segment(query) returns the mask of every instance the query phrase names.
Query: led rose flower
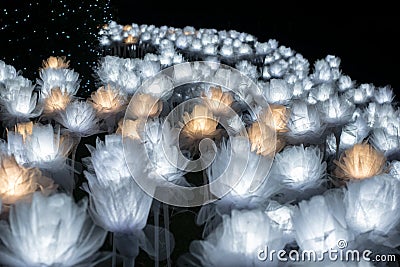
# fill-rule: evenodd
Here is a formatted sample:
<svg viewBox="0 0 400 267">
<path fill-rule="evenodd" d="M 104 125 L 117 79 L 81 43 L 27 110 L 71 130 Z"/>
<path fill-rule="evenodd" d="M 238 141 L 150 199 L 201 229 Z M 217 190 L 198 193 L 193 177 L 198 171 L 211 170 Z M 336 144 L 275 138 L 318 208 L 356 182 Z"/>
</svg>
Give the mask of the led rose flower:
<svg viewBox="0 0 400 267">
<path fill-rule="evenodd" d="M 371 128 L 383 128 L 388 134 L 393 135 L 397 135 L 400 131 L 400 117 L 399 119 L 400 110 L 396 109 L 390 104 L 384 104 L 382 105 L 374 103 L 369 103 L 368 107 L 364 111 L 363 116 L 366 117 L 368 124 Z"/>
<path fill-rule="evenodd" d="M 309 143 L 313 144 L 317 143 L 321 143 L 321 138 L 324 132 L 326 127 L 320 119 L 320 115 L 318 111 L 315 106 L 309 105 L 304 102 L 294 102 L 290 111 L 290 115 L 287 126 L 288 131 L 285 135 L 288 141 L 293 144 L 305 143 Z"/>
<path fill-rule="evenodd" d="M 41 97 L 44 98 L 51 94 L 51 90 L 54 88 L 60 88 L 62 92 L 71 96 L 76 94 L 78 90 L 80 81 L 79 78 L 79 74 L 69 69 L 57 69 L 50 68 L 46 69 L 40 69 L 40 77 L 37 81 L 41 88 Z"/>
<path fill-rule="evenodd" d="M 230 107 L 234 100 L 230 92 L 223 92 L 222 88 L 220 87 L 209 87 L 206 91 L 202 93 L 202 97 L 203 99 L 206 103 L 212 113 L 217 116 L 225 115 L 226 116 L 230 109 Z"/>
<path fill-rule="evenodd" d="M 185 173 L 182 169 L 187 166 L 183 161 L 184 159 L 179 154 L 179 133 L 176 128 L 172 127 L 170 122 L 158 119 L 154 119 L 147 122 L 143 131 L 143 135 L 142 140 L 146 147 L 147 151 L 152 151 L 149 155 L 150 163 L 152 164 L 151 171 L 152 177 L 175 183 L 181 185 L 189 185 L 183 177 Z"/>
<path fill-rule="evenodd" d="M 248 77 L 253 80 L 256 80 L 260 75 L 258 72 L 257 67 L 253 65 L 248 61 L 243 60 L 243 61 L 238 62 L 235 67 L 241 72 Z"/>
<path fill-rule="evenodd" d="M 136 44 L 138 41 L 139 40 L 138 37 L 134 36 L 130 34 L 128 34 L 128 35 L 123 41 L 124 43 L 129 44 Z"/>
<path fill-rule="evenodd" d="M 138 149 L 135 153 L 138 161 L 129 170 L 124 157 L 122 137 L 117 135 L 106 136 L 105 143 L 98 141 L 96 149 L 89 147 L 93 156 L 85 160 L 88 166 L 88 171 L 85 171 L 85 175 L 88 180 L 88 184 L 83 187 L 90 195 L 90 207 L 92 216 L 96 222 L 104 228 L 110 231 L 120 233 L 134 233 L 141 230 L 146 224 L 147 216 L 149 212 L 152 198 L 145 193 L 133 180 L 130 171 L 134 171 L 133 176 L 148 176 L 147 156 L 139 153 L 143 150 Z M 141 141 L 132 140 L 137 145 L 142 145 Z"/>
<path fill-rule="evenodd" d="M 383 87 L 377 88 L 374 92 L 374 101 L 380 104 L 386 103 L 390 103 L 392 102 L 394 98 L 393 91 L 389 86 L 385 86 L 387 87 Z"/>
<path fill-rule="evenodd" d="M 25 84 L 21 84 L 20 83 L 21 87 L 9 87 L 9 83 L 6 83 L 6 90 L 8 90 L 7 97 L 1 98 L 0 103 L 4 108 L 4 115 L 6 120 L 10 120 L 9 121 L 12 125 L 15 120 L 20 121 L 26 121 L 32 118 L 37 117 L 41 114 L 42 110 L 41 106 L 38 102 L 38 96 L 36 92 L 34 92 L 34 86 L 30 81 Z"/>
<path fill-rule="evenodd" d="M 267 198 L 278 191 L 276 184 L 268 183 L 268 174 L 272 163 L 272 159 L 255 153 L 250 151 L 250 144 L 246 137 L 231 137 L 228 142 L 224 142 L 218 150 L 214 160 L 211 165 L 207 168 L 207 175 L 210 182 L 217 180 L 222 181 L 223 185 L 219 184 L 210 186 L 211 193 L 220 196 L 227 188 L 232 189 L 229 193 L 223 196 L 216 204 L 221 207 L 226 205 L 230 209 L 234 207 L 252 207 L 264 203 Z M 255 185 L 259 186 L 258 189 Z"/>
<path fill-rule="evenodd" d="M 106 116 L 110 114 L 114 114 L 120 112 L 124 107 L 126 103 L 126 99 L 125 96 L 121 95 L 119 91 L 109 85 L 101 87 L 91 95 L 91 102 L 98 114 L 102 116 Z"/>
<path fill-rule="evenodd" d="M 385 157 L 389 158 L 397 155 L 400 151 L 400 139 L 399 135 L 391 135 L 383 128 L 377 128 L 379 129 L 374 129 L 372 132 L 370 141 L 372 145 L 380 151 L 384 153 Z"/>
<path fill-rule="evenodd" d="M 127 166 L 125 162 L 122 141 L 122 136 L 118 135 L 105 135 L 105 142 L 103 142 L 97 137 L 96 144 L 96 148 L 89 145 L 87 145 L 88 149 L 91 153 L 91 157 L 84 160 L 90 171 L 93 171 L 98 174 L 97 177 L 97 181 L 100 185 L 105 186 L 109 185 L 111 183 L 119 183 L 121 179 L 128 179 L 131 175 Z"/>
<path fill-rule="evenodd" d="M 338 64 L 335 64 L 339 61 L 338 60 L 333 60 L 328 58 L 329 56 L 325 59 L 319 60 L 315 62 L 314 67 L 314 73 L 311 74 L 311 77 L 315 83 L 328 83 L 338 79 L 340 75 L 340 72 L 338 68 Z M 340 63 L 340 58 L 339 60 Z"/>
<path fill-rule="evenodd" d="M 43 60 L 42 67 L 45 69 L 50 69 L 48 68 L 57 69 L 68 69 L 69 67 L 69 61 L 66 61 L 66 57 L 64 56 L 60 57 L 56 57 L 50 56 L 47 60 Z"/>
<path fill-rule="evenodd" d="M 15 160 L 13 156 L 0 156 L 0 199 L 2 199 L 3 204 L 13 204 L 20 200 L 30 198 L 35 191 L 41 191 L 45 194 L 49 194 L 58 187 L 54 184 L 52 180 L 42 176 L 41 172 L 35 168 L 26 168 L 18 164 Z"/>
<path fill-rule="evenodd" d="M 89 136 L 98 132 L 98 119 L 96 116 L 96 111 L 90 103 L 81 101 L 73 101 L 68 104 L 65 110 L 59 113 L 59 118 L 56 118 L 59 122 L 71 132 L 80 137 Z"/>
<path fill-rule="evenodd" d="M 31 203 L 27 202 L 21 202 L 10 208 L 10 221 L 2 223 L 0 227 L 0 239 L 2 240 L 3 246 L 0 252 L 0 263 L 9 266 L 32 266 L 36 267 L 43 266 L 77 266 L 80 264 L 86 266 L 90 265 L 91 258 L 103 244 L 106 236 L 106 232 L 92 222 L 86 212 L 87 208 L 87 200 L 77 205 L 72 198 L 64 194 L 57 194 L 47 197 L 35 192 Z"/>
<path fill-rule="evenodd" d="M 15 132 L 22 136 L 23 140 L 24 141 L 25 141 L 27 137 L 31 135 L 33 130 L 33 122 L 29 121 L 31 122 L 21 123 L 17 123 L 19 124 L 15 125 Z"/>
<path fill-rule="evenodd" d="M 287 127 L 287 123 L 289 116 L 289 109 L 286 107 L 282 105 L 269 105 L 269 107 L 270 111 L 265 109 L 260 112 L 260 115 L 261 121 L 265 122 L 267 125 L 271 125 L 275 130 L 278 133 L 284 133 L 288 131 Z"/>
<path fill-rule="evenodd" d="M 121 119 L 119 123 L 118 122 L 118 127 L 116 131 L 116 134 L 120 134 L 124 137 L 128 137 L 132 139 L 141 139 L 142 137 L 142 132 L 144 128 L 145 121 L 141 120 L 140 120 Z"/>
<path fill-rule="evenodd" d="M 349 76 L 345 75 L 341 75 L 338 81 L 337 80 L 338 89 L 340 92 L 344 92 L 348 90 L 353 88 L 354 87 L 354 83 Z"/>
<path fill-rule="evenodd" d="M 312 88 L 309 93 L 308 99 L 307 100 L 309 104 L 315 104 L 318 102 L 322 102 L 328 100 L 333 96 L 335 91 L 334 87 L 332 83 L 324 83 Z"/>
<path fill-rule="evenodd" d="M 241 211 L 233 210 L 231 216 L 223 215 L 222 222 L 204 241 L 193 241 L 190 247 L 191 257 L 180 259 L 188 266 L 208 266 L 212 267 L 223 266 L 265 266 L 265 262 L 261 261 L 257 258 L 260 249 L 264 249 L 268 246 L 268 250 L 273 249 L 278 251 L 285 246 L 285 241 L 282 240 L 282 232 L 272 227 L 270 219 L 265 213 L 260 210 Z M 273 262 L 267 261 L 274 266 Z"/>
<path fill-rule="evenodd" d="M 278 229 L 283 232 L 283 236 L 287 241 L 289 243 L 295 241 L 295 231 L 293 223 L 293 218 L 297 208 L 296 206 L 290 204 L 282 205 L 275 201 L 270 201 L 265 211 L 265 212 L 270 219 L 273 227 Z"/>
<path fill-rule="evenodd" d="M 285 80 L 277 79 L 271 79 L 269 83 L 264 90 L 264 94 L 268 102 L 272 104 L 277 104 L 284 105 L 288 104 L 291 98 L 293 93 L 293 89 Z"/>
<path fill-rule="evenodd" d="M 137 119 L 144 119 L 158 116 L 162 110 L 163 104 L 161 101 L 149 94 L 142 94 L 138 93 L 133 96 L 129 105 L 128 108 L 127 115 L 128 113 L 130 117 Z"/>
<path fill-rule="evenodd" d="M 200 105 L 196 105 L 193 109 L 192 113 L 190 114 L 186 112 L 183 116 L 183 126 L 182 133 L 188 138 L 194 140 L 200 140 L 204 138 L 212 138 L 216 136 L 218 132 L 217 130 L 218 122 L 214 117 L 212 113 L 206 106 Z"/>
<path fill-rule="evenodd" d="M 319 258 L 323 252 L 332 249 L 336 249 L 339 240 L 344 240 L 349 242 L 354 239 L 353 234 L 347 228 L 345 222 L 344 206 L 342 201 L 343 195 L 340 190 L 331 190 L 322 195 L 315 196 L 310 199 L 311 200 L 299 202 L 299 207 L 296 211 L 293 217 L 293 222 L 295 230 L 297 244 L 299 245 L 301 251 L 314 251 Z"/>
<path fill-rule="evenodd" d="M 347 189 L 345 192 L 344 200 L 346 215 L 346 220 L 349 227 L 358 234 L 373 231 L 385 235 L 390 235 L 389 233 L 397 226 L 400 221 L 400 184 L 398 180 L 391 176 L 386 174 L 382 174 L 373 177 L 369 179 L 365 179 L 361 181 L 353 181 L 347 184 Z"/>
<path fill-rule="evenodd" d="M 26 137 L 25 146 L 27 163 L 29 163 L 29 165 L 37 167 L 41 169 L 47 169 L 54 170 L 61 169 L 65 167 L 66 161 L 71 149 L 71 143 L 69 139 L 65 136 L 60 135 L 60 131 L 59 127 L 53 128 L 52 124 L 45 125 L 35 124 L 32 129 L 32 133 Z"/>
<path fill-rule="evenodd" d="M 362 179 L 369 178 L 376 175 L 380 174 L 383 170 L 386 162 L 384 155 L 376 150 L 370 145 L 365 143 L 366 144 L 356 144 L 351 148 L 344 151 L 340 157 L 339 161 L 334 161 L 337 166 L 333 174 L 342 179 Z"/>
<path fill-rule="evenodd" d="M 281 182 L 284 187 L 296 190 L 303 190 L 309 188 L 318 188 L 322 183 L 326 174 L 326 162 L 323 162 L 322 158 L 322 154 L 318 147 L 305 147 L 302 145 L 298 146 L 286 147 L 283 151 L 275 155 L 275 159 L 272 167 L 271 174 L 275 179 Z"/>
<path fill-rule="evenodd" d="M 287 61 L 283 59 L 279 59 L 279 61 L 276 57 L 277 60 L 270 65 L 269 64 L 268 71 L 269 72 L 271 77 L 277 78 L 281 78 L 285 76 L 286 75 L 288 71 L 289 65 Z"/>
<path fill-rule="evenodd" d="M 276 134 L 274 129 L 270 125 L 266 124 L 262 121 L 258 122 L 257 121 L 252 124 L 248 130 L 248 136 L 251 143 L 251 151 L 255 151 L 257 154 L 265 156 L 271 156 L 275 153 L 276 149 L 281 149 L 276 147 Z"/>
<path fill-rule="evenodd" d="M 339 97 L 337 94 L 332 96 L 327 100 L 317 104 L 319 110 L 322 116 L 321 118 L 323 122 L 324 122 L 331 127 L 335 127 L 340 126 L 348 122 L 352 117 L 355 106 L 344 97 Z"/>
<path fill-rule="evenodd" d="M 5 64 L 5 62 L 1 60 L 0 61 L 0 83 L 2 83 L 6 80 L 11 79 L 15 79 L 13 78 L 17 77 L 17 72 L 13 66 Z"/>
<path fill-rule="evenodd" d="M 146 80 L 144 79 L 150 78 L 156 75 L 162 69 L 159 62 L 142 60 L 138 66 L 138 70 L 140 74 L 141 79 Z"/>
<path fill-rule="evenodd" d="M 67 106 L 70 102 L 72 97 L 68 94 L 64 92 L 58 87 L 57 88 L 53 88 L 49 94 L 45 97 L 44 102 L 44 113 L 48 116 L 50 116 L 58 112 L 64 111 Z"/>
</svg>

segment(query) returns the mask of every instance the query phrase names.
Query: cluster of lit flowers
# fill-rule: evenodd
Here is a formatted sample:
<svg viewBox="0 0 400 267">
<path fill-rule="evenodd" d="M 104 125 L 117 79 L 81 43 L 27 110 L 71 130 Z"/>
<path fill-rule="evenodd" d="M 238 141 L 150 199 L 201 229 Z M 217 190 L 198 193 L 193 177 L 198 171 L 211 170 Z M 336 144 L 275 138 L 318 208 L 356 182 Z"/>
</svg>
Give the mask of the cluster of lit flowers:
<svg viewBox="0 0 400 267">
<path fill-rule="evenodd" d="M 88 99 L 78 99 L 79 75 L 70 68 L 66 57 L 51 57 L 44 61 L 36 84 L 23 77 L 12 67 L 0 60 L 0 119 L 7 131 L 0 144 L 0 218 L 7 218 L 0 223 L 0 263 L 9 266 L 87 266 L 98 258 L 96 253 L 104 242 L 106 231 L 113 233 L 114 257 L 117 249 L 126 263 L 137 256 L 140 247 L 159 260 L 160 245 L 149 244 L 146 228 L 153 200 L 132 178 L 140 177 L 146 181 L 190 187 L 197 183 L 189 174 L 198 167 L 192 162 L 201 162 L 204 182 L 209 184 L 209 193 L 217 197 L 216 201 L 201 207 L 196 223 L 204 226 L 203 240 L 193 242 L 187 255 L 182 256 L 178 263 L 184 266 L 266 266 L 260 250 L 292 248 L 299 252 L 313 250 L 319 257 L 327 249 L 336 248 L 339 240 L 345 240 L 350 248 L 362 249 L 367 245 L 381 252 L 397 248 L 400 243 L 400 111 L 393 103 L 394 95 L 390 86 L 378 87 L 371 84 L 357 84 L 341 71 L 339 58 L 329 55 L 311 65 L 302 55 L 274 40 L 260 42 L 250 34 L 210 29 L 160 27 L 133 24 L 124 26 L 111 22 L 100 29 L 99 38 L 105 54 L 94 71 L 98 79 L 97 88 Z M 91 157 L 83 159 L 83 176 L 75 165 L 75 149 L 90 136 L 96 137 L 96 147 L 87 145 Z M 77 205 L 70 195 L 78 190 L 89 198 Z M 83 181 L 81 188 L 75 186 L 76 173 Z M 177 64 L 195 60 L 207 60 L 202 62 Z M 166 247 L 173 244 L 164 239 Z M 233 68 L 224 68 L 220 62 Z"/>
</svg>

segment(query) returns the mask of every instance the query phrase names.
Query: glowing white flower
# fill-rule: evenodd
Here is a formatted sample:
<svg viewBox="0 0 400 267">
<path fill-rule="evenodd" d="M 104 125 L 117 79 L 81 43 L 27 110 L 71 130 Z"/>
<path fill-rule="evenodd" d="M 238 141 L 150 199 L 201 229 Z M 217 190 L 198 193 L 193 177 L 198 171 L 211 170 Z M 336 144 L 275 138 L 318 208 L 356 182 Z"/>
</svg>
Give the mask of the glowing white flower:
<svg viewBox="0 0 400 267">
<path fill-rule="evenodd" d="M 53 181 L 43 176 L 39 170 L 35 168 L 26 168 L 18 164 L 15 160 L 13 156 L 0 156 L 0 198 L 4 204 L 13 204 L 20 200 L 30 198 L 35 191 L 41 191 L 45 194 L 49 194 L 57 188 Z"/>
<path fill-rule="evenodd" d="M 364 117 L 366 117 L 368 124 L 371 128 L 383 128 L 391 135 L 397 135 L 400 131 L 400 127 L 399 110 L 395 110 L 391 104 L 382 104 L 382 105 L 374 103 L 369 103 L 368 107 L 364 111 Z"/>
<path fill-rule="evenodd" d="M 344 199 L 346 214 L 346 220 L 349 227 L 357 233 L 363 233 L 372 231 L 384 234 L 388 234 L 393 228 L 397 226 L 400 221 L 400 184 L 398 180 L 391 176 L 386 174 L 382 174 L 371 178 L 360 181 L 356 181 L 348 183 Z"/>
<path fill-rule="evenodd" d="M 13 79 L 17 76 L 17 72 L 13 66 L 5 64 L 5 62 L 1 60 L 0 61 L 0 83 L 1 83 L 8 79 Z"/>
<path fill-rule="evenodd" d="M 41 87 L 41 96 L 46 97 L 51 94 L 51 90 L 54 88 L 60 88 L 62 92 L 63 92 L 71 96 L 76 94 L 78 90 L 80 81 L 79 78 L 79 74 L 69 69 L 59 69 L 49 68 L 45 69 L 41 69 L 39 74 L 41 78 L 36 81 Z"/>
<path fill-rule="evenodd" d="M 326 162 L 323 162 L 322 158 L 322 154 L 318 147 L 308 147 L 304 148 L 302 144 L 301 146 L 294 146 L 285 148 L 283 151 L 275 155 L 275 158 L 271 172 L 271 176 L 282 183 L 286 187 L 297 190 L 302 190 L 308 188 L 318 188 L 324 180 L 326 173 Z"/>
<path fill-rule="evenodd" d="M 323 83 L 319 85 L 311 89 L 311 90 L 309 93 L 308 100 L 307 100 L 310 104 L 314 104 L 318 102 L 319 101 L 325 101 L 330 99 L 334 94 L 335 89 L 332 83 Z"/>
<path fill-rule="evenodd" d="M 96 72 L 103 84 L 109 84 L 114 87 L 119 88 L 127 94 L 133 94 L 141 83 L 140 77 L 137 71 L 138 64 L 140 60 L 130 59 L 125 59 L 117 57 L 109 56 L 105 56 L 102 60 Z"/>
<path fill-rule="evenodd" d="M 26 81 L 22 83 L 19 83 L 19 87 L 15 82 L 11 87 L 10 80 L 6 81 L 6 91 L 8 91 L 6 96 L 0 98 L 0 103 L 4 108 L 6 118 L 11 118 L 19 120 L 28 120 L 29 118 L 38 117 L 42 111 L 41 106 L 38 102 L 38 96 L 36 92 L 34 92 L 34 86 L 30 81 Z"/>
<path fill-rule="evenodd" d="M 272 77 L 279 78 L 283 77 L 288 71 L 289 66 L 288 62 L 282 59 L 276 61 L 270 65 L 268 71 Z"/>
<path fill-rule="evenodd" d="M 25 141 L 26 157 L 27 163 L 38 168 L 58 170 L 57 169 L 65 168 L 66 160 L 70 152 L 72 143 L 70 139 L 65 136 L 61 136 L 59 127 L 53 128 L 52 124 L 44 125 L 34 124 L 32 130 L 32 134 L 27 136 Z"/>
<path fill-rule="evenodd" d="M 375 89 L 375 87 L 371 84 L 362 84 L 357 88 L 351 89 L 346 92 L 346 93 L 352 100 L 355 104 L 363 104 L 370 100 L 374 95 Z"/>
<path fill-rule="evenodd" d="M 382 152 L 383 152 L 386 157 L 390 157 L 400 152 L 400 136 L 398 135 L 392 135 L 388 134 L 386 130 L 382 128 L 377 128 L 379 129 L 374 129 L 372 132 L 370 141 L 373 146 Z"/>
<path fill-rule="evenodd" d="M 325 130 L 325 126 L 321 120 L 320 115 L 316 107 L 311 105 L 308 105 L 304 102 L 294 102 L 290 111 L 290 116 L 287 124 L 288 132 L 285 134 L 291 143 L 296 144 L 304 142 L 313 143 L 320 143 L 320 138 Z"/>
<path fill-rule="evenodd" d="M 179 133 L 173 128 L 169 122 L 158 119 L 147 121 L 145 132 L 143 139 L 146 147 L 149 152 L 149 158 L 152 165 L 152 173 L 155 173 L 156 178 L 160 178 L 170 182 L 173 182 L 179 184 L 188 184 L 183 177 L 184 171 L 180 170 L 184 167 L 182 160 L 178 155 L 180 153 L 178 145 L 179 141 Z M 176 166 L 182 167 L 180 169 Z"/>
<path fill-rule="evenodd" d="M 352 117 L 355 106 L 344 97 L 339 97 L 337 94 L 332 96 L 327 100 L 317 104 L 318 108 L 322 115 L 322 121 L 332 127 L 339 126 L 344 124 L 348 122 Z"/>
<path fill-rule="evenodd" d="M 272 162 L 271 158 L 262 156 L 250 151 L 250 142 L 244 137 L 231 137 L 227 143 L 222 143 L 212 164 L 207 169 L 207 175 L 210 181 L 215 181 L 218 177 L 224 184 L 225 189 L 220 185 L 210 187 L 210 191 L 219 196 L 227 187 L 233 189 L 221 199 L 225 201 L 230 202 L 230 204 L 240 206 L 252 201 L 251 198 L 255 198 L 255 201 L 262 202 L 269 196 L 276 192 L 277 188 L 272 185 L 267 183 L 269 170 Z M 254 187 L 254 183 L 260 185 L 258 188 Z"/>
<path fill-rule="evenodd" d="M 314 72 L 311 76 L 314 82 L 319 83 L 325 83 L 330 82 L 333 80 L 334 76 L 332 72 L 331 67 L 327 61 L 325 60 L 319 60 L 315 62 L 314 67 Z"/>
<path fill-rule="evenodd" d="M 103 185 L 99 178 L 97 176 L 103 174 L 99 173 L 93 174 L 87 171 L 85 175 L 88 180 L 88 184 L 83 187 L 90 194 L 90 212 L 94 221 L 105 229 L 112 232 L 119 233 L 136 233 L 145 227 L 152 201 L 152 197 L 148 195 L 138 186 L 132 178 L 115 180 L 115 182 L 110 181 L 107 185 Z M 108 179 L 112 180 L 109 176 Z"/>
<path fill-rule="evenodd" d="M 10 266 L 31 266 L 35 267 L 44 266 L 76 266 L 80 264 L 90 265 L 90 257 L 102 246 L 106 236 L 106 232 L 92 222 L 86 212 L 87 208 L 87 200 L 77 205 L 72 198 L 64 194 L 58 194 L 48 197 L 43 196 L 39 193 L 35 193 L 31 203 L 25 202 L 21 202 L 12 207 L 10 211 L 10 219 L 9 223 L 3 222 L 0 226 L 0 238 L 3 242 L 4 246 L 0 251 L 0 263 Z"/>
<path fill-rule="evenodd" d="M 96 148 L 91 146 L 87 146 L 91 154 L 90 158 L 85 159 L 85 163 L 87 164 L 90 171 L 94 171 L 97 175 L 97 181 L 100 185 L 105 186 L 109 185 L 111 183 L 118 183 L 122 179 L 127 179 L 131 177 L 131 175 L 125 161 L 122 140 L 122 136 L 118 135 L 106 135 L 104 143 L 98 137 L 96 143 Z"/>
<path fill-rule="evenodd" d="M 288 104 L 291 99 L 293 93 L 293 89 L 285 80 L 279 79 L 271 79 L 268 86 L 264 89 L 264 94 L 268 102 L 274 104 L 278 104 L 283 105 Z"/>
<path fill-rule="evenodd" d="M 275 201 L 269 202 L 265 212 L 270 219 L 273 227 L 279 229 L 285 235 L 289 242 L 294 241 L 295 237 L 295 231 L 293 223 L 293 217 L 297 208 L 293 205 L 288 204 L 286 205 L 282 205 Z"/>
<path fill-rule="evenodd" d="M 388 86 L 384 87 L 377 88 L 374 92 L 374 101 L 380 104 L 386 103 L 390 103 L 393 101 L 394 97 L 393 90 Z"/>
<path fill-rule="evenodd" d="M 353 88 L 354 87 L 354 83 L 349 76 L 345 75 L 341 75 L 337 83 L 338 83 L 338 90 L 342 92 L 346 91 Z"/>
<path fill-rule="evenodd" d="M 71 132 L 79 136 L 88 136 L 93 134 L 98 131 L 98 119 L 96 116 L 96 111 L 90 103 L 81 101 L 74 101 L 69 103 L 65 109 L 59 113 L 60 118 L 57 118 L 61 124 L 65 127 Z"/>
<path fill-rule="evenodd" d="M 249 61 L 247 61 L 243 60 L 243 61 L 238 62 L 235 67 L 241 72 L 245 75 L 246 75 L 251 79 L 256 80 L 259 76 L 259 74 L 256 66 L 251 64 Z"/>
<path fill-rule="evenodd" d="M 309 250 L 313 251 L 318 255 L 330 249 L 337 249 L 337 244 L 339 240 L 344 240 L 349 242 L 353 240 L 353 234 L 346 228 L 343 201 L 343 193 L 339 190 L 331 190 L 326 192 L 323 196 L 320 195 L 312 197 L 309 201 L 303 201 L 299 203 L 299 207 L 296 211 L 293 217 L 293 222 L 295 230 L 296 238 L 297 243 L 302 251 Z"/>
<path fill-rule="evenodd" d="M 141 79 L 146 79 L 155 76 L 161 69 L 160 62 L 148 61 L 143 60 L 139 65 L 138 68 L 139 74 L 140 72 Z"/>
<path fill-rule="evenodd" d="M 259 251 L 268 247 L 268 250 L 272 249 L 277 250 L 283 249 L 285 242 L 282 238 L 282 233 L 271 225 L 271 222 L 268 216 L 260 210 L 241 211 L 233 210 L 231 216 L 223 215 L 223 222 L 203 241 L 193 241 L 190 247 L 190 252 L 195 259 L 186 259 L 188 266 L 199 266 L 194 263 L 199 261 L 200 266 L 220 267 L 235 266 L 265 266 L 265 262 L 261 261 L 257 258 Z M 267 263 L 273 264 L 272 261 Z"/>
</svg>

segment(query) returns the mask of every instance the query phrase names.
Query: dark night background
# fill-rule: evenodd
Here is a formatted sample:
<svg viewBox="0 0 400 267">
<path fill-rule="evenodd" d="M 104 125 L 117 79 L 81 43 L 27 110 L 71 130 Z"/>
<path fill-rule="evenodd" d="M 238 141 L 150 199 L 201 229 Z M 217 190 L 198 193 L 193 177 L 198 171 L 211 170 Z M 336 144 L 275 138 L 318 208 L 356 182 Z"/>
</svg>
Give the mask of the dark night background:
<svg viewBox="0 0 400 267">
<path fill-rule="evenodd" d="M 391 85 L 396 94 L 400 95 L 399 54 L 399 43 L 400 29 L 399 16 L 393 14 L 396 9 L 392 6 L 382 5 L 361 6 L 351 9 L 347 6 L 331 3 L 319 6 L 305 5 L 300 1 L 295 4 L 285 1 L 264 1 L 262 8 L 259 3 L 244 1 L 237 7 L 233 2 L 218 9 L 213 5 L 198 1 L 188 2 L 183 5 L 167 1 L 161 5 L 152 1 L 94 0 L 37 0 L 33 1 L 11 0 L 0 0 L 0 59 L 22 71 L 22 75 L 34 81 L 38 78 L 38 70 L 43 60 L 51 55 L 66 56 L 71 62 L 71 67 L 80 73 L 82 80 L 80 94 L 87 95 L 96 88 L 92 69 L 98 60 L 96 39 L 97 27 L 111 18 L 121 24 L 153 24 L 157 26 L 167 25 L 176 27 L 193 26 L 197 28 L 215 28 L 219 30 L 235 30 L 255 35 L 261 42 L 272 38 L 300 53 L 309 60 L 312 68 L 314 60 L 323 58 L 329 54 L 338 56 L 342 59 L 341 71 L 359 83 L 372 83 L 378 86 Z M 173 259 L 186 252 L 191 240 L 200 238 L 200 228 L 193 228 L 194 214 L 182 213 L 171 219 L 171 229 L 178 243 L 172 257 Z M 82 140 L 79 158 L 89 154 L 83 143 L 94 143 L 94 138 Z M 137 266 L 146 266 L 147 258 L 141 254 L 137 261 Z"/>
</svg>

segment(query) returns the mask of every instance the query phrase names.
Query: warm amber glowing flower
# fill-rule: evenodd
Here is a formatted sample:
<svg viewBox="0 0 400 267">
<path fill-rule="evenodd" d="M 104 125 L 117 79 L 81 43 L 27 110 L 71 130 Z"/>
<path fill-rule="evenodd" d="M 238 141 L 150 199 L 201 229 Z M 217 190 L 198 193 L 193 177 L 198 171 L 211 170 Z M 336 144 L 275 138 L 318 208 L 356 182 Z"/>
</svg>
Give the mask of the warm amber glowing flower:
<svg viewBox="0 0 400 267">
<path fill-rule="evenodd" d="M 52 89 L 50 94 L 45 98 L 44 103 L 44 113 L 48 113 L 47 114 L 64 110 L 67 106 L 70 101 L 71 101 L 71 97 L 67 93 L 63 93 L 59 87 Z"/>
<path fill-rule="evenodd" d="M 94 107 L 98 113 L 103 114 L 116 113 L 122 110 L 126 102 L 126 100 L 124 96 L 120 94 L 119 90 L 114 88 L 109 85 L 101 87 L 91 95 L 91 101 Z"/>
<path fill-rule="evenodd" d="M 193 139 L 197 140 L 209 137 L 214 137 L 217 133 L 217 129 L 218 123 L 217 119 L 213 116 L 212 112 L 205 106 L 201 105 L 196 105 L 193 110 L 191 114 L 185 113 L 183 116 L 184 123 L 182 132 L 187 136 Z"/>
<path fill-rule="evenodd" d="M 132 26 L 130 25 L 126 25 L 123 27 L 123 31 L 130 31 L 132 28 Z"/>
<path fill-rule="evenodd" d="M 3 156 L 0 160 L 0 199 L 2 199 L 2 202 L 6 204 L 13 204 L 19 200 L 24 199 L 32 195 L 36 191 L 41 190 L 42 192 L 47 194 L 55 190 L 57 187 L 52 180 L 42 176 L 40 170 L 36 168 L 26 168 L 18 164 L 15 160 L 13 156 Z"/>
<path fill-rule="evenodd" d="M 136 44 L 138 41 L 138 37 L 134 36 L 130 34 L 124 39 L 124 43 L 129 44 Z"/>
<path fill-rule="evenodd" d="M 202 95 L 203 98 L 210 110 L 216 115 L 227 114 L 225 113 L 229 112 L 230 108 L 229 108 L 233 102 L 233 98 L 231 93 L 229 92 L 223 92 L 221 88 L 221 87 L 216 86 L 218 87 L 211 87 L 205 92 Z"/>
<path fill-rule="evenodd" d="M 149 117 L 155 117 L 159 115 L 159 114 L 162 110 L 163 105 L 161 101 L 149 94 L 136 94 L 132 97 L 131 102 L 129 106 L 129 115 L 138 118 L 143 118 L 145 119 Z"/>
<path fill-rule="evenodd" d="M 65 56 L 57 57 L 50 56 L 48 59 L 43 61 L 42 66 L 45 69 L 51 68 L 58 69 L 67 69 L 69 66 L 69 62 L 71 61 L 66 61 L 66 57 Z"/>
<path fill-rule="evenodd" d="M 366 144 L 356 144 L 351 148 L 344 151 L 339 160 L 334 162 L 337 166 L 334 173 L 337 177 L 344 179 L 362 179 L 369 178 L 378 174 L 382 173 L 385 165 L 386 159 L 383 154 L 375 149 L 371 145 L 364 143 Z"/>
<path fill-rule="evenodd" d="M 31 120 L 30 122 L 22 123 L 18 123 L 15 127 L 15 132 L 21 135 L 22 136 L 24 141 L 26 140 L 27 136 L 31 135 L 32 133 L 33 127 L 33 123 Z"/>
<path fill-rule="evenodd" d="M 144 120 L 130 120 L 128 119 L 124 120 L 122 119 L 118 124 L 118 128 L 116 132 L 118 134 L 124 135 L 122 136 L 124 137 L 128 137 L 134 139 L 141 139 L 140 133 L 142 128 L 144 124 Z"/>
<path fill-rule="evenodd" d="M 286 106 L 280 105 L 270 105 L 270 108 L 271 112 L 265 112 L 263 116 L 263 118 L 267 120 L 268 121 L 272 121 L 273 124 L 272 124 L 275 129 L 277 133 L 281 133 L 286 132 L 288 131 L 287 127 L 287 123 L 289 116 L 289 111 Z"/>
<path fill-rule="evenodd" d="M 254 122 L 248 130 L 248 136 L 251 143 L 251 151 L 256 151 L 256 153 L 265 156 L 270 156 L 274 155 L 276 148 L 276 134 L 274 129 L 267 125 L 261 122 Z"/>
</svg>

